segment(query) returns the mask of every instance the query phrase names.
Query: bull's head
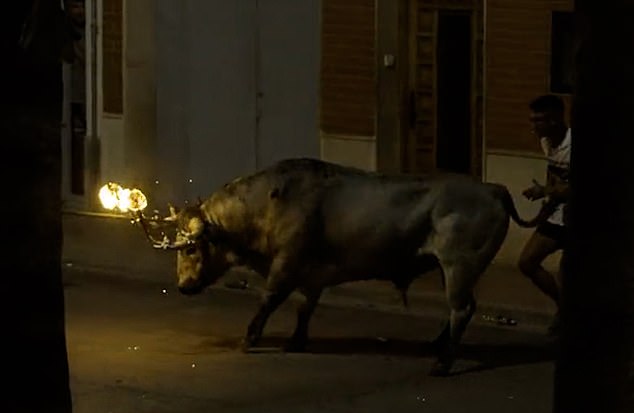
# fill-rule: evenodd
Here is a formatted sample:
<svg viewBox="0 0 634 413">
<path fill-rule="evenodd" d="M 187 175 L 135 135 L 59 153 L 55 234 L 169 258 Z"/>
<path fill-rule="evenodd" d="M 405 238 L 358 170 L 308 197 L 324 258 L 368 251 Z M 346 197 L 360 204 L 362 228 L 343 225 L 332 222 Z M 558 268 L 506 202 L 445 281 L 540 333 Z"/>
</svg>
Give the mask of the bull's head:
<svg viewBox="0 0 634 413">
<path fill-rule="evenodd" d="M 221 242 L 221 231 L 218 225 L 208 222 L 199 205 L 187 207 L 179 211 L 170 206 L 170 216 L 165 218 L 154 217 L 148 218 L 138 213 L 135 220 L 143 227 L 144 231 L 154 248 L 169 251 L 177 251 L 177 284 L 180 292 L 190 295 L 199 293 L 220 278 L 230 266 L 227 249 Z M 174 230 L 174 235 L 171 240 L 166 233 L 167 228 Z M 162 239 L 157 239 L 153 234 L 159 229 L 163 235 Z"/>
<path fill-rule="evenodd" d="M 199 200 L 198 205 L 188 207 L 179 212 L 174 207 L 170 206 L 170 216 L 163 218 L 156 213 L 153 217 L 146 217 L 143 212 L 148 203 L 144 194 L 138 189 L 128 189 L 110 181 L 99 190 L 99 197 L 105 209 L 130 213 L 133 218 L 133 222 L 141 225 L 147 237 L 155 248 L 163 250 L 175 250 L 177 254 L 177 265 L 178 287 L 183 294 L 195 294 L 201 292 L 206 287 L 214 282 L 224 274 L 231 264 L 229 259 L 230 255 L 226 243 L 223 243 L 224 234 L 219 226 L 207 220 L 203 211 L 203 202 Z M 158 233 L 162 235 L 158 238 L 154 235 Z M 167 234 L 172 234 L 172 240 Z"/>
</svg>

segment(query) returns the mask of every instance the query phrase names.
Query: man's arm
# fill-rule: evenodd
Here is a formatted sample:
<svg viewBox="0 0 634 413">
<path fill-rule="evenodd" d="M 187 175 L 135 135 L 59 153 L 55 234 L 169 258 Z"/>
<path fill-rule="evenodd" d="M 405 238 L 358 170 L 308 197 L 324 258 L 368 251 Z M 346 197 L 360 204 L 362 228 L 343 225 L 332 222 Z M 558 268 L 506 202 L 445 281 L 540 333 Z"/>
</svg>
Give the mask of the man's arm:
<svg viewBox="0 0 634 413">
<path fill-rule="evenodd" d="M 523 196 L 532 201 L 543 199 L 546 195 L 545 191 L 545 187 L 537 182 L 538 181 L 533 180 L 533 186 L 527 189 L 522 192 Z"/>
<path fill-rule="evenodd" d="M 548 198 L 562 202 L 568 201 L 570 194 L 569 182 L 558 179 L 555 179 L 548 183 L 544 190 L 545 194 Z"/>
</svg>

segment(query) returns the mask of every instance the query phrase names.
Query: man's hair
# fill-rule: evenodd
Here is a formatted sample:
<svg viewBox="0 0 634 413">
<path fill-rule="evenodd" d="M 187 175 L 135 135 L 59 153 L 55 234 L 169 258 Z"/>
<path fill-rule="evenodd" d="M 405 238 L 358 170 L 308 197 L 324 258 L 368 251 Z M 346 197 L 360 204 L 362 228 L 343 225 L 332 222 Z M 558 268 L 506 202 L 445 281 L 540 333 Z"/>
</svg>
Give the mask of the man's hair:
<svg viewBox="0 0 634 413">
<path fill-rule="evenodd" d="M 540 96 L 534 99 L 529 105 L 530 110 L 534 112 L 545 112 L 564 113 L 564 103 L 562 99 L 558 96 L 549 94 Z"/>
</svg>

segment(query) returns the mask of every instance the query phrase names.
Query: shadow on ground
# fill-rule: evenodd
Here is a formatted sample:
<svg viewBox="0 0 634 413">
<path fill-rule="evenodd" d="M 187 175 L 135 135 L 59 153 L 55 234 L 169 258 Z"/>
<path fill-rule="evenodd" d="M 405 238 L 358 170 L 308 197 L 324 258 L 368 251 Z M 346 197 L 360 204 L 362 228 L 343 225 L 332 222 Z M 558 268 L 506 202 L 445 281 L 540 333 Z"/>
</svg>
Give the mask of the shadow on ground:
<svg viewBox="0 0 634 413">
<path fill-rule="evenodd" d="M 411 340 L 357 337 L 353 338 L 330 338 L 316 337 L 309 340 L 305 354 L 358 355 L 375 355 L 420 358 L 434 358 L 436 353 L 431 342 Z M 460 346 L 458 359 L 476 362 L 474 366 L 457 370 L 452 375 L 459 375 L 507 367 L 555 361 L 555 343 L 540 345 L 496 344 L 477 344 L 465 343 Z M 220 348 L 233 351 L 240 351 L 240 338 L 208 338 L 199 344 L 199 352 L 216 351 Z M 258 346 L 250 349 L 249 353 L 257 354 L 268 353 L 281 353 L 287 338 L 279 336 L 267 336 L 262 339 Z"/>
</svg>

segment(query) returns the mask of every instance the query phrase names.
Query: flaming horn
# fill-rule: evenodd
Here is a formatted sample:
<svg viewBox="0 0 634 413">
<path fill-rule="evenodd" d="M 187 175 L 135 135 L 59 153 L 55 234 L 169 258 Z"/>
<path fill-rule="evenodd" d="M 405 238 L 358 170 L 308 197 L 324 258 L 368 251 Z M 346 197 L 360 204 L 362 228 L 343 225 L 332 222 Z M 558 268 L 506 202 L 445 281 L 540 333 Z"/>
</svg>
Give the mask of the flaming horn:
<svg viewBox="0 0 634 413">
<path fill-rule="evenodd" d="M 170 216 L 163 218 L 159 217 L 157 212 L 154 217 L 149 218 L 144 215 L 143 210 L 147 207 L 148 203 L 147 198 L 143 192 L 136 188 L 125 188 L 116 183 L 109 182 L 99 189 L 99 198 L 102 205 L 105 209 L 130 214 L 133 224 L 139 224 L 143 229 L 146 236 L 154 248 L 166 250 L 170 249 L 181 249 L 195 242 L 190 237 L 185 236 L 174 242 L 170 240 L 163 230 L 167 226 L 174 226 L 176 223 L 177 213 L 174 207 L 170 205 Z M 151 233 L 156 229 L 160 230 L 162 235 L 162 239 L 155 238 Z"/>
</svg>

